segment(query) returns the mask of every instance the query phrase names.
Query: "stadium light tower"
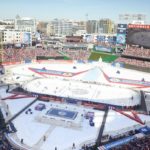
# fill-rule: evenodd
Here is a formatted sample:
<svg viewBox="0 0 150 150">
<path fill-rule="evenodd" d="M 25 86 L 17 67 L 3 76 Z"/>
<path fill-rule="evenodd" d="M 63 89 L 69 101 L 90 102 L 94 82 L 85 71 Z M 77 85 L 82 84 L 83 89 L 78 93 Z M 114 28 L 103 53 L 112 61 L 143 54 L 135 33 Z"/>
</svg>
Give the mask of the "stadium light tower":
<svg viewBox="0 0 150 150">
<path fill-rule="evenodd" d="M 127 13 L 123 14 L 120 14 L 119 17 L 119 23 L 125 23 L 126 24 L 133 23 L 133 21 L 140 22 L 144 22 L 145 24 L 146 20 L 146 15 L 141 13 L 139 14 L 132 14 Z"/>
</svg>

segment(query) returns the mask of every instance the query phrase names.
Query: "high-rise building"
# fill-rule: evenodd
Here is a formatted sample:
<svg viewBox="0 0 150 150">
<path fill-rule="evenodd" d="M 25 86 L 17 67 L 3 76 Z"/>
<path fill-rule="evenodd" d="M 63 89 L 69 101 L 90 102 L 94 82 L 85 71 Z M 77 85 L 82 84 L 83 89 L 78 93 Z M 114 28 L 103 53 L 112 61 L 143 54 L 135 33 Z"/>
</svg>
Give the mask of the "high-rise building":
<svg viewBox="0 0 150 150">
<path fill-rule="evenodd" d="M 49 22 L 47 25 L 47 34 L 48 36 L 55 35 L 54 26 L 52 22 Z"/>
<path fill-rule="evenodd" d="M 47 35 L 55 35 L 59 36 L 68 35 L 72 35 L 73 33 L 73 25 L 72 21 L 67 20 L 63 19 L 59 20 L 60 19 L 56 19 L 52 20 L 52 21 L 48 23 L 47 28 Z"/>
<path fill-rule="evenodd" d="M 9 29 L 14 29 L 14 19 L 3 19 L 5 20 L 0 20 L 0 30 Z"/>
<path fill-rule="evenodd" d="M 3 60 L 3 45 L 2 32 L 0 32 L 0 64 Z"/>
<path fill-rule="evenodd" d="M 73 21 L 73 27 L 77 30 L 75 31 L 80 30 L 86 30 L 86 22 L 84 21 Z"/>
<path fill-rule="evenodd" d="M 15 20 L 15 29 L 18 30 L 30 32 L 34 33 L 32 32 L 36 32 L 36 20 L 31 18 L 26 17 L 20 18 L 18 15 Z"/>
<path fill-rule="evenodd" d="M 110 34 L 114 33 L 114 22 L 112 20 L 108 19 L 102 19 L 98 21 L 100 22 L 99 23 L 98 27 L 99 33 Z"/>
<path fill-rule="evenodd" d="M 37 31 L 45 35 L 47 31 L 47 24 L 49 23 L 41 21 L 37 23 Z"/>
<path fill-rule="evenodd" d="M 0 31 L 1 39 L 1 43 L 2 41 L 3 45 L 12 44 L 20 44 L 31 45 L 32 43 L 32 37 L 31 32 L 22 31 L 18 30 L 10 29 L 12 30 L 2 30 Z"/>
<path fill-rule="evenodd" d="M 2 32 L 0 30 L 0 49 L 2 49 L 2 43 L 3 41 L 2 36 Z"/>
<path fill-rule="evenodd" d="M 88 20 L 86 23 L 86 29 L 87 33 L 91 34 L 94 33 L 98 33 L 98 21 L 96 20 Z"/>
</svg>

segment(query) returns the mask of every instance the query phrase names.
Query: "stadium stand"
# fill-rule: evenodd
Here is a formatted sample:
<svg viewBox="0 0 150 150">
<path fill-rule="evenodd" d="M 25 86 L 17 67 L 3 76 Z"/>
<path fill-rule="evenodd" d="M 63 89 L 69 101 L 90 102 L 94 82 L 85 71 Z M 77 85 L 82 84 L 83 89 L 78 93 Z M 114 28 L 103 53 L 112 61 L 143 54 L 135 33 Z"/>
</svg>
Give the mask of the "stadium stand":
<svg viewBox="0 0 150 150">
<path fill-rule="evenodd" d="M 150 148 L 150 136 L 147 136 L 141 139 L 132 140 L 132 141 L 124 145 L 114 148 L 110 149 L 113 150 L 149 150 Z"/>
<path fill-rule="evenodd" d="M 84 50 L 73 50 L 67 49 L 62 51 L 70 58 L 74 60 L 88 60 L 88 59 L 90 55 L 90 51 Z"/>
<path fill-rule="evenodd" d="M 150 49 L 146 49 L 142 47 L 130 46 L 127 45 L 121 56 L 122 57 L 120 57 L 114 61 L 118 62 L 122 62 L 126 64 L 131 65 L 138 67 L 146 68 L 150 68 Z"/>
<path fill-rule="evenodd" d="M 27 60 L 31 60 L 36 59 L 37 56 L 44 56 L 55 57 L 62 56 L 66 55 L 67 56 L 71 59 L 76 60 L 88 60 L 90 53 L 90 51 L 84 50 L 73 50 L 69 49 L 63 50 L 59 51 L 61 50 L 52 49 L 48 50 L 40 48 L 36 49 L 9 49 L 11 48 L 3 50 L 3 63 L 10 62 L 19 62 Z M 63 53 L 63 54 L 61 53 L 62 51 Z"/>
<path fill-rule="evenodd" d="M 99 147 L 98 146 L 98 150 L 103 150 L 107 149 L 112 150 L 149 150 L 150 148 L 150 128 L 146 126 L 145 127 L 141 127 L 141 128 L 129 131 L 129 132 L 116 137 L 112 137 L 110 136 L 108 141 L 103 143 L 104 144 Z"/>
<path fill-rule="evenodd" d="M 114 61 L 118 62 L 122 62 L 126 64 L 133 65 L 140 67 L 150 68 L 150 62 L 137 60 L 138 59 L 132 59 L 120 57 Z"/>
<path fill-rule="evenodd" d="M 149 58 L 150 56 L 150 49 L 147 49 L 135 47 L 129 47 L 128 49 L 127 47 L 123 53 L 124 55 L 128 55 L 133 56 L 142 57 L 147 58 L 145 57 Z"/>
<path fill-rule="evenodd" d="M 61 54 L 57 52 L 58 51 L 52 49 L 50 50 L 46 50 L 39 48 L 37 49 L 5 49 L 3 53 L 3 60 L 4 64 L 6 62 L 14 62 L 23 61 L 27 59 L 29 60 L 36 59 L 36 56 L 53 56 L 53 57 L 57 56 L 61 56 Z"/>
</svg>

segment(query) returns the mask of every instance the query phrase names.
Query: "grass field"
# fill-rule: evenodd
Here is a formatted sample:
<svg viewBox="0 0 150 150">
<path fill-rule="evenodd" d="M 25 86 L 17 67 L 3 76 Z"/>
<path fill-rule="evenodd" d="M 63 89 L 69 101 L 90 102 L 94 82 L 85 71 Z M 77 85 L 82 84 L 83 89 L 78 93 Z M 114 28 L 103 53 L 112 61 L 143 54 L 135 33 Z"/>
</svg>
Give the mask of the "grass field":
<svg viewBox="0 0 150 150">
<path fill-rule="evenodd" d="M 108 53 L 100 52 L 92 51 L 90 56 L 89 59 L 90 60 L 98 61 L 100 57 L 101 57 L 104 62 L 111 62 L 115 61 L 118 57 L 118 56 Z"/>
<path fill-rule="evenodd" d="M 60 52 L 60 50 L 58 53 L 64 56 L 64 60 L 70 60 L 72 59 L 67 56 L 66 55 L 64 52 Z"/>
</svg>

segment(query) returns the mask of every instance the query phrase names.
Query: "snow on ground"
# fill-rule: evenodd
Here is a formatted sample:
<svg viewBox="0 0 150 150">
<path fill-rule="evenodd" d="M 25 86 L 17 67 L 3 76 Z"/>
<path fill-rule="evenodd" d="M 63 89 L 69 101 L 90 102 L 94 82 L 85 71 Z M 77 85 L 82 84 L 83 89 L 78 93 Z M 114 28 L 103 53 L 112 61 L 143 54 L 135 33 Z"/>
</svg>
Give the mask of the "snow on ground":
<svg viewBox="0 0 150 150">
<path fill-rule="evenodd" d="M 50 126 L 51 125 L 44 124 L 37 122 L 34 121 L 34 117 L 36 113 L 34 111 L 32 115 L 31 114 L 27 114 L 23 113 L 13 121 L 14 124 L 17 130 L 17 135 L 20 140 L 23 138 L 24 139 L 24 143 L 30 146 L 32 146 L 38 142 L 43 136 Z"/>
<path fill-rule="evenodd" d="M 89 140 L 92 139 L 96 139 L 97 135 L 98 129 L 96 130 L 95 128 L 87 127 L 86 130 L 74 130 L 67 128 L 58 127 L 54 129 L 54 130 L 48 138 L 46 142 L 42 145 L 41 149 L 46 150 L 50 148 L 52 149 L 50 150 L 54 150 L 55 146 L 56 148 L 57 146 L 58 150 L 64 150 L 68 148 L 68 149 L 72 147 L 73 143 L 75 143 L 77 145 L 82 145 L 80 144 L 84 145 L 84 142 Z"/>
<path fill-rule="evenodd" d="M 140 124 L 133 120 L 132 120 L 125 116 L 119 113 L 112 110 L 109 110 L 109 114 L 107 118 L 104 132 L 109 133 L 115 133 L 115 132 L 120 130 L 120 131 L 127 128 L 130 128 L 136 125 L 140 125 Z M 150 116 L 146 115 L 139 114 L 139 116 L 143 122 L 146 120 L 149 122 L 150 122 Z M 132 114 L 128 112 L 127 114 L 130 114 L 132 117 Z M 119 133 L 118 131 L 117 134 Z M 123 130 L 122 132 L 124 132 Z"/>
<path fill-rule="evenodd" d="M 77 142 L 78 143 L 83 142 L 88 139 L 94 138 L 97 133 L 98 129 L 99 129 L 100 123 L 97 122 L 97 126 L 95 127 L 91 127 L 88 120 L 84 120 L 82 127 L 83 128 L 75 129 L 69 128 L 58 126 L 54 127 L 54 128 L 48 137 L 45 143 L 43 150 L 47 150 L 47 147 L 51 147 L 51 145 L 55 146 L 55 142 L 59 147 L 63 146 L 65 148 L 72 145 L 73 142 Z M 18 117 L 13 121 L 14 124 L 17 129 L 17 135 L 19 139 L 23 138 L 24 139 L 24 143 L 32 147 L 42 138 L 43 140 L 43 134 L 44 136 L 46 132 L 51 126 L 50 124 L 46 124 L 42 123 L 36 121 L 35 118 L 39 113 L 40 115 L 40 111 L 33 110 L 38 103 L 42 103 L 41 102 L 36 102 L 36 103 L 31 106 L 30 109 L 32 110 L 33 114 L 27 114 L 24 112 Z M 21 107 L 24 105 L 25 106 L 26 106 L 26 102 L 25 101 L 21 101 L 22 103 L 22 105 L 20 105 L 20 99 L 19 101 L 15 100 L 17 101 L 13 101 L 13 103 L 9 103 L 9 106 L 12 113 L 16 108 L 16 106 Z M 57 106 L 60 108 L 64 108 L 67 106 L 56 103 L 51 103 L 42 102 L 43 103 L 46 104 L 47 110 L 44 111 L 46 111 L 50 109 L 50 107 L 53 107 L 53 108 Z M 71 108 L 76 108 L 76 111 L 91 111 L 94 112 L 94 110 L 89 109 L 79 108 L 79 110 L 77 106 L 71 106 Z M 97 111 L 98 114 L 102 114 L 98 116 L 103 116 L 103 112 L 99 112 Z M 91 131 L 92 133 L 90 137 L 90 135 Z M 50 140 L 52 142 L 47 142 Z M 51 106 L 50 104 L 51 104 L 53 105 Z M 67 144 L 68 142 L 69 144 L 69 145 Z M 65 133 L 65 138 L 64 136 Z M 64 137 L 64 141 L 63 139 Z"/>
<path fill-rule="evenodd" d="M 17 130 L 17 135 L 20 140 L 23 138 L 24 139 L 24 143 L 31 147 L 36 147 L 40 141 L 43 141 L 43 137 L 45 134 L 47 138 L 45 142 L 41 142 L 40 146 L 37 150 L 46 150 L 50 148 L 50 150 L 54 150 L 55 146 L 56 148 L 57 146 L 58 150 L 62 150 L 71 149 L 72 144 L 74 143 L 78 146 L 84 145 L 84 143 L 95 140 L 97 137 L 100 126 L 101 125 L 104 113 L 103 111 L 93 110 L 94 109 L 89 109 L 82 107 L 75 106 L 70 104 L 69 105 L 65 104 L 50 102 L 45 102 L 37 101 L 37 102 L 33 104 L 30 108 L 32 112 L 32 114 L 29 113 L 27 114 L 24 112 L 16 118 L 13 122 Z M 40 103 L 42 103 L 46 105 L 46 110 L 44 110 L 45 114 L 52 106 L 52 108 L 56 108 L 65 109 L 74 110 L 80 112 L 84 114 L 86 112 L 94 112 L 95 115 L 94 120 L 95 125 L 96 126 L 92 127 L 89 125 L 89 120 L 87 119 L 83 119 L 82 125 L 78 128 L 74 128 L 62 126 L 61 125 L 57 126 L 53 124 L 49 124 L 40 122 L 35 119 L 35 117 L 41 114 L 41 112 L 35 110 L 35 106 Z M 139 125 L 138 123 L 112 110 L 110 110 L 106 122 L 105 133 L 112 133 L 112 134 L 118 131 L 123 129 L 133 127 L 131 126 Z M 12 114 L 14 114 L 24 107 L 34 99 L 32 98 L 24 98 L 26 99 L 9 100 L 5 100 L 5 102 L 9 105 L 9 109 Z M 139 115 L 142 119 L 144 121 L 150 121 L 150 117 L 148 116 L 143 115 Z"/>
<path fill-rule="evenodd" d="M 104 62 L 102 67 L 101 67 L 104 72 L 109 76 L 112 77 L 123 78 L 128 79 L 139 80 L 141 81 L 144 77 L 145 81 L 149 81 L 150 83 L 150 74 L 145 72 L 142 72 L 134 70 L 122 68 L 115 67 L 105 63 Z M 115 73 L 119 70 L 120 72 L 120 74 Z"/>
<path fill-rule="evenodd" d="M 12 115 L 16 114 L 17 113 L 30 103 L 36 98 L 26 98 L 24 99 L 17 99 L 7 100 L 5 101 L 9 108 L 9 110 L 10 110 Z"/>
<path fill-rule="evenodd" d="M 101 72 L 99 68 L 94 68 L 90 70 L 87 72 L 83 74 L 85 74 L 83 78 L 80 78 L 84 81 L 88 81 L 91 82 L 89 81 L 94 82 L 95 81 L 96 82 L 99 78 L 101 74 Z"/>
<path fill-rule="evenodd" d="M 43 111 L 45 114 L 51 107 L 56 108 L 56 107 L 65 109 L 74 110 L 81 112 L 78 114 L 84 113 L 89 111 L 95 113 L 94 120 L 95 126 L 91 127 L 88 120 L 84 118 L 80 128 L 73 128 L 60 125 L 49 124 L 42 122 L 37 121 L 35 118 L 41 114 L 41 112 L 35 110 L 36 105 L 42 101 L 38 101 L 30 107 L 32 113 L 25 114 L 26 110 L 13 121 L 14 124 L 17 129 L 17 135 L 19 139 L 24 139 L 24 143 L 34 148 L 39 145 L 38 150 L 54 150 L 55 146 L 60 150 L 70 150 L 74 142 L 77 145 L 81 145 L 97 138 L 98 132 L 103 118 L 104 112 L 100 111 L 77 106 L 51 102 L 43 102 L 46 106 L 46 110 Z M 123 105 L 125 104 L 132 105 L 130 104 L 140 103 L 140 99 L 139 94 L 132 90 L 113 87 L 107 87 L 100 85 L 91 85 L 87 83 L 82 83 L 71 81 L 64 81 L 58 77 L 53 76 L 53 79 L 40 79 L 32 81 L 26 89 L 33 91 L 32 90 L 36 91 L 40 93 L 44 93 L 49 92 L 49 94 L 55 94 L 72 97 L 79 98 L 92 98 L 95 100 L 107 100 L 107 103 Z M 100 69 L 96 68 L 99 65 L 101 68 L 108 76 L 113 77 L 124 78 L 136 80 L 141 80 L 143 77 L 146 81 L 150 81 L 150 77 L 148 73 L 144 73 L 120 68 L 115 68 L 104 63 L 103 64 L 31 64 L 21 65 L 16 67 L 12 67 L 11 71 L 12 75 L 7 79 L 17 82 L 30 80 L 35 77 L 41 77 L 41 76 L 29 70 L 28 67 L 41 68 L 45 67 L 46 69 L 70 72 L 74 72 L 74 73 L 86 70 L 90 70 L 86 72 L 70 78 L 72 80 L 95 81 L 97 82 L 108 83 L 104 77 Z M 118 134 L 121 130 L 122 132 L 132 128 L 140 124 L 112 110 L 110 110 L 107 118 L 104 132 L 112 134 L 114 133 Z M 33 98 L 24 98 L 26 99 L 6 100 L 4 101 L 9 105 L 9 109 L 12 115 L 16 113 L 23 108 L 33 100 Z M 3 98 L 12 94 L 6 92 L 6 87 L 0 89 L 0 96 Z M 148 122 L 150 121 L 150 116 L 143 115 L 139 115 L 142 120 Z M 45 142 L 43 142 L 43 137 L 45 134 L 47 138 Z M 120 74 L 115 73 L 119 69 Z M 133 100 L 131 100 L 131 96 L 135 96 Z M 76 69 L 72 68 L 76 65 Z"/>
<path fill-rule="evenodd" d="M 48 70 L 53 70 L 57 71 L 70 72 L 75 73 L 87 70 L 88 71 L 74 76 L 72 77 L 65 77 L 65 78 L 73 80 L 91 81 L 91 82 L 95 81 L 101 83 L 113 85 L 117 85 L 113 83 L 109 83 L 105 78 L 102 72 L 102 71 L 108 75 L 110 77 L 123 78 L 133 80 L 137 80 L 141 81 L 144 77 L 145 81 L 150 82 L 150 74 L 148 73 L 132 70 L 123 68 L 115 67 L 109 64 L 105 63 L 100 63 L 96 62 L 98 63 L 93 63 L 81 64 L 77 63 L 65 64 L 31 64 L 19 65 L 14 67 L 10 69 L 12 71 L 10 71 L 13 75 L 13 77 L 8 77 L 11 79 L 8 79 L 18 83 L 23 81 L 30 80 L 33 78 L 38 77 L 44 77 L 28 69 L 29 67 L 33 68 L 37 68 L 40 69 L 45 68 Z M 119 86 L 129 87 L 133 87 L 131 85 L 125 84 Z M 54 78 L 57 76 L 45 75 L 46 77 L 50 77 Z M 120 73 L 121 74 L 116 73 L 119 69 Z M 64 78 L 64 77 L 60 77 L 60 76 L 56 78 Z M 74 65 L 77 68 L 75 69 L 74 70 Z M 145 90 L 150 90 L 150 88 L 148 89 Z"/>
<path fill-rule="evenodd" d="M 30 68 L 28 67 L 42 69 L 44 68 L 48 70 L 54 70 L 58 71 L 56 70 L 60 71 L 69 72 L 75 73 L 86 70 L 91 69 L 92 65 L 88 64 L 90 65 L 86 64 L 27 64 L 23 66 L 22 65 L 20 66 L 14 67 L 12 70 L 13 73 L 16 74 L 20 74 L 20 73 L 24 75 L 24 74 L 26 75 L 30 75 L 35 74 L 27 68 Z M 75 66 L 76 66 L 76 69 L 72 68 Z"/>
<path fill-rule="evenodd" d="M 13 95 L 14 94 L 8 93 L 6 93 L 7 86 L 2 86 L 4 87 L 0 87 L 0 99 L 3 98 Z"/>
<path fill-rule="evenodd" d="M 24 143 L 31 147 L 38 145 L 39 140 L 43 140 L 43 136 L 46 135 L 46 141 L 41 144 L 38 150 L 46 150 L 50 148 L 50 150 L 54 150 L 55 146 L 56 148 L 57 146 L 58 150 L 62 150 L 71 149 L 72 144 L 74 143 L 78 146 L 79 145 L 83 145 L 89 141 L 92 141 L 96 139 L 98 134 L 99 129 L 102 122 L 103 117 L 104 113 L 103 111 L 94 110 L 76 106 L 69 104 L 70 105 L 65 104 L 50 102 L 45 102 L 37 101 L 37 102 L 33 104 L 30 108 L 32 110 L 32 114 L 25 114 L 25 112 L 24 112 L 18 117 L 13 121 L 14 124 L 17 129 L 17 135 L 19 139 L 23 138 L 24 139 Z M 92 128 L 89 124 L 89 120 L 84 118 L 82 125 L 80 128 L 75 128 L 67 127 L 59 125 L 60 126 L 56 126 L 53 124 L 49 124 L 40 122 L 35 120 L 36 116 L 41 114 L 41 112 L 39 111 L 34 110 L 35 106 L 39 103 L 42 103 L 46 105 L 46 110 L 43 111 L 48 111 L 51 107 L 54 108 L 58 107 L 59 108 L 63 108 L 61 109 L 68 107 L 68 109 L 72 110 L 76 109 L 76 111 L 83 113 L 90 111 L 90 112 L 94 112 L 94 118 L 95 126 L 93 127 Z M 134 126 L 139 125 L 140 124 L 112 110 L 110 110 L 106 122 L 105 131 L 103 132 L 112 134 L 116 132 L 119 133 L 118 130 L 124 130 Z M 150 122 L 150 117 L 148 116 L 143 115 L 139 115 L 142 120 L 145 121 L 145 120 Z M 11 110 L 16 109 L 15 105 L 12 103 L 9 104 Z M 20 101 L 21 100 L 17 101 L 12 101 L 16 104 L 19 108 Z M 21 107 L 26 104 L 22 100 L 22 104 L 23 103 Z M 49 131 L 50 128 L 50 133 Z"/>
</svg>

